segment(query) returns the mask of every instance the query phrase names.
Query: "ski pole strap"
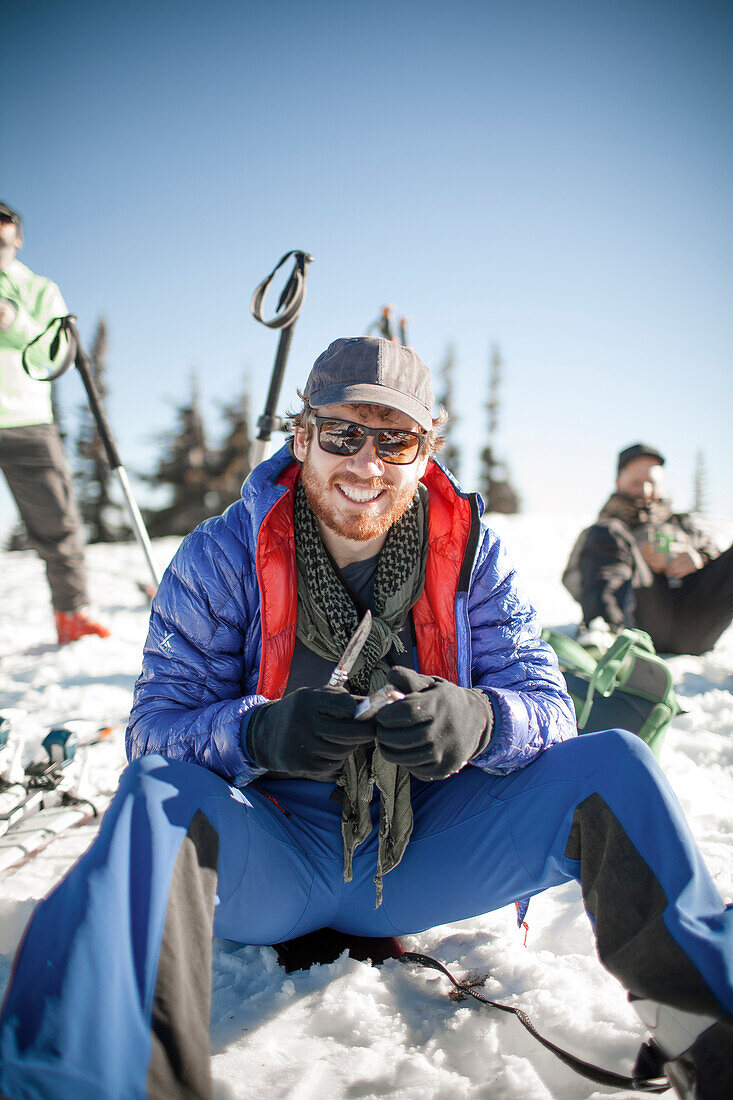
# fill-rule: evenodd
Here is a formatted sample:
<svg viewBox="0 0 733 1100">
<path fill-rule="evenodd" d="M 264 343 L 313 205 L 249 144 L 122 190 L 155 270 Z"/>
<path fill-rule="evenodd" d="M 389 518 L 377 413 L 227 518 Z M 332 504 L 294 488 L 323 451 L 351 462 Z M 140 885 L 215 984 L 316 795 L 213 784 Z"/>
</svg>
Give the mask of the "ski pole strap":
<svg viewBox="0 0 733 1100">
<path fill-rule="evenodd" d="M 411 963 L 438 971 L 448 978 L 454 987 L 463 994 L 468 995 L 487 1006 L 515 1016 L 537 1041 L 554 1054 L 566 1065 L 582 1076 L 596 1083 L 614 1088 L 656 1094 L 666 1092 L 671 1086 L 666 1078 L 631 1077 L 614 1073 L 586 1062 L 566 1051 L 542 1036 L 536 1029 L 527 1015 L 522 1009 L 496 1002 L 484 997 L 468 982 L 460 982 L 436 959 L 421 953 L 405 951 L 399 958 L 400 962 L 406 964 Z"/>
<path fill-rule="evenodd" d="M 251 311 L 256 320 L 268 327 L 274 329 L 284 328 L 292 323 L 297 317 L 304 301 L 307 266 L 314 258 L 304 251 L 292 250 L 283 256 L 273 270 L 256 288 L 251 301 Z M 281 293 L 275 317 L 271 320 L 264 320 L 262 309 L 267 291 L 276 272 L 291 256 L 295 257 L 293 269 L 287 282 Z"/>
<path fill-rule="evenodd" d="M 22 366 L 28 376 L 35 380 L 41 381 L 52 382 L 61 376 L 75 360 L 77 351 L 78 343 L 73 327 L 76 320 L 76 315 L 70 314 L 63 317 L 53 318 L 42 332 L 26 345 L 22 353 Z M 67 349 L 63 361 L 56 369 L 40 377 L 33 373 L 27 359 L 27 354 L 30 348 L 45 337 L 54 325 L 59 325 L 58 330 L 53 338 L 49 350 L 50 361 L 54 360 L 58 351 L 62 335 L 66 335 L 67 341 Z"/>
</svg>

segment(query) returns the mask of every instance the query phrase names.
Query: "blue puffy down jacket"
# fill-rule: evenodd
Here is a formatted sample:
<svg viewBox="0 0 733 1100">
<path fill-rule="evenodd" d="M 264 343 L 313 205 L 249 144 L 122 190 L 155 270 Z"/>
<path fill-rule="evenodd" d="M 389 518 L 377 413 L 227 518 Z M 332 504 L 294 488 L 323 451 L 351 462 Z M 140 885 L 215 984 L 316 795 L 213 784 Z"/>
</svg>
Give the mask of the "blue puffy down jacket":
<svg viewBox="0 0 733 1100">
<path fill-rule="evenodd" d="M 292 537 L 292 488 L 297 471 L 287 446 L 252 472 L 242 488 L 242 498 L 217 517 L 207 520 L 186 537 L 166 571 L 153 603 L 141 674 L 137 682 L 127 735 L 128 759 L 151 753 L 207 767 L 239 787 L 262 773 L 246 756 L 244 745 L 248 713 L 269 697 L 257 690 L 269 682 L 271 699 L 283 694 L 295 632 L 295 574 L 282 555 Z M 424 655 L 452 633 L 453 677 L 459 684 L 483 688 L 491 698 L 496 721 L 489 747 L 472 763 L 492 772 L 508 772 L 524 766 L 548 746 L 576 735 L 575 716 L 552 650 L 541 641 L 539 623 L 498 538 L 480 519 L 481 499 L 463 494 L 448 472 L 432 460 L 424 478 L 430 492 L 430 544 L 428 564 L 436 616 L 450 617 L 423 646 Z M 454 561 L 452 510 L 462 519 L 471 516 L 471 531 L 462 548 L 453 591 L 440 589 Z M 427 657 L 419 662 L 422 671 L 445 674 L 444 668 Z M 281 527 L 269 531 L 268 524 L 277 513 Z M 446 528 L 434 537 L 434 520 Z M 268 624 L 263 645 L 262 619 Z"/>
</svg>

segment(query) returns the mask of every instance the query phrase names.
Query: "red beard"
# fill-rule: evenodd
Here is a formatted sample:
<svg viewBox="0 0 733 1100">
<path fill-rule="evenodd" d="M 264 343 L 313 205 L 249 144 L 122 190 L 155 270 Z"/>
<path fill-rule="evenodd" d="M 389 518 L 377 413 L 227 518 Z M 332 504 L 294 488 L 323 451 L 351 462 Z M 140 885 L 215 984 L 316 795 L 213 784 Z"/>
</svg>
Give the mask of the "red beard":
<svg viewBox="0 0 733 1100">
<path fill-rule="evenodd" d="M 334 476 L 325 482 L 315 470 L 307 454 L 302 467 L 302 482 L 309 505 L 319 521 L 336 534 L 352 541 L 369 541 L 385 535 L 411 504 L 417 485 L 417 477 L 413 484 L 400 491 L 378 479 L 371 479 L 366 486 L 364 481 L 348 475 Z M 339 492 L 335 487 L 336 483 L 383 490 L 390 496 L 390 506 L 378 516 L 372 516 L 366 512 L 349 516 L 338 513 L 330 504 L 328 498 L 331 491 Z"/>
</svg>

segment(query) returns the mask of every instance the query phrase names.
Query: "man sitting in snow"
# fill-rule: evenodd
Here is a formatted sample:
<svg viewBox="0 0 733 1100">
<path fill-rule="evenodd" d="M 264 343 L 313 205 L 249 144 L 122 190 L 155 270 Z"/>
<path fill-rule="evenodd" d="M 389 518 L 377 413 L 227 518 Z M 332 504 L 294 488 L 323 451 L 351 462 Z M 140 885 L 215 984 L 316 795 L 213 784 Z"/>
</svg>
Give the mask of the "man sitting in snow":
<svg viewBox="0 0 733 1100">
<path fill-rule="evenodd" d="M 593 642 L 605 622 L 613 633 L 626 626 L 638 627 L 649 633 L 658 652 L 702 654 L 711 649 L 733 618 L 733 546 L 722 554 L 687 514 L 673 513 L 670 502 L 663 497 L 664 457 L 654 448 L 638 442 L 623 449 L 618 456 L 616 489 L 600 512 L 597 523 L 583 531 L 573 549 L 562 581 L 582 607 L 583 619 L 580 635 Z"/>
<path fill-rule="evenodd" d="M 129 766 L 92 847 L 36 911 L 20 948 L 0 1027 L 0 1091 L 11 1097 L 210 1097 L 208 1038 L 212 934 L 250 944 L 273 944 L 325 927 L 360 936 L 389 937 L 481 914 L 575 877 L 581 885 L 602 961 L 627 988 L 661 1051 L 660 1058 L 680 1095 L 709 1098 L 730 1094 L 733 1077 L 733 911 L 725 908 L 693 842 L 679 805 L 645 744 L 617 730 L 578 738 L 562 677 L 500 542 L 480 520 L 480 500 L 462 493 L 434 457 L 439 445 L 429 371 L 413 351 L 380 338 L 338 339 L 315 361 L 290 444 L 251 473 L 236 504 L 199 527 L 182 543 L 157 593 L 128 732 Z M 374 624 L 345 687 L 325 687 L 366 606 Z M 361 698 L 388 683 L 404 695 L 364 721 L 355 714 Z"/>
</svg>

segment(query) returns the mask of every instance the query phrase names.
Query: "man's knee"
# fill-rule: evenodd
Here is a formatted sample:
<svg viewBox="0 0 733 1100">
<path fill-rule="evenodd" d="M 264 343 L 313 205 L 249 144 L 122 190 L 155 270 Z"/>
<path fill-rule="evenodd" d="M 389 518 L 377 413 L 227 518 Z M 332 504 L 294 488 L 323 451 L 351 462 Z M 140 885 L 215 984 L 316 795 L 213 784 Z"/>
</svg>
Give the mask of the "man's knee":
<svg viewBox="0 0 733 1100">
<path fill-rule="evenodd" d="M 660 773 L 659 765 L 647 744 L 638 735 L 622 729 L 612 729 L 582 735 L 567 744 L 575 746 L 579 761 L 585 760 L 586 773 L 593 776 L 595 789 L 599 791 L 609 787 L 627 787 L 641 782 L 646 783 L 650 777 L 654 781 Z"/>
<path fill-rule="evenodd" d="M 145 788 L 149 776 L 171 767 L 171 763 L 161 756 L 152 754 L 139 757 L 128 764 L 121 773 L 118 790 L 127 794 L 135 795 L 141 793 Z"/>
<path fill-rule="evenodd" d="M 226 781 L 209 770 L 193 763 L 170 760 L 158 754 L 149 754 L 137 758 L 125 768 L 121 776 L 118 791 L 119 795 L 145 801 L 163 802 L 171 800 L 177 794 L 198 804 L 212 794 L 226 794 L 232 789 Z"/>
<path fill-rule="evenodd" d="M 600 750 L 612 760 L 627 760 L 631 757 L 646 763 L 650 758 L 653 762 L 654 757 L 645 742 L 637 735 L 627 730 L 620 728 L 614 728 L 592 734 L 580 735 L 584 737 L 594 736 L 599 739 Z"/>
</svg>

